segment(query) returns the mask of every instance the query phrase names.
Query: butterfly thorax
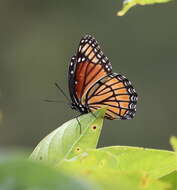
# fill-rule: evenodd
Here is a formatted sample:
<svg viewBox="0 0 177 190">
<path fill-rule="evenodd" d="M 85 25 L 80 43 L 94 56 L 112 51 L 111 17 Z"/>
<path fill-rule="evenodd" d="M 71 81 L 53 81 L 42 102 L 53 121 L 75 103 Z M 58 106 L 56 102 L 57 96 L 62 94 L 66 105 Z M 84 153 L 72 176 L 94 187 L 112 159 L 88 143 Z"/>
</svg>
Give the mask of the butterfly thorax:
<svg viewBox="0 0 177 190">
<path fill-rule="evenodd" d="M 71 108 L 81 113 L 88 113 L 89 112 L 87 107 L 81 104 L 79 104 L 72 102 L 71 104 Z"/>
</svg>

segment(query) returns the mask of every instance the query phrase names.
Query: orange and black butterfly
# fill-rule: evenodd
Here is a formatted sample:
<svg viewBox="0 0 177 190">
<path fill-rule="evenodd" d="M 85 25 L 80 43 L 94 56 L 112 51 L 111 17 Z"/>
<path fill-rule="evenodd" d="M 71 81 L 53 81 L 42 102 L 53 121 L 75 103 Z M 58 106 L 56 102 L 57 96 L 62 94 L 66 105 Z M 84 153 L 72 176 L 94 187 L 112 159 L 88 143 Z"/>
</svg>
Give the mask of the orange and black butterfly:
<svg viewBox="0 0 177 190">
<path fill-rule="evenodd" d="M 134 117 L 136 110 L 137 98 L 137 94 L 131 83 L 127 78 L 120 74 L 113 73 L 111 64 L 108 59 L 103 53 L 97 41 L 91 35 L 87 35 L 81 39 L 77 52 L 77 54 L 72 57 L 69 67 L 68 75 L 69 89 L 72 102 L 72 108 L 82 113 L 92 112 L 98 109 L 106 106 L 107 110 L 105 116 L 108 119 L 131 119 Z"/>
</svg>

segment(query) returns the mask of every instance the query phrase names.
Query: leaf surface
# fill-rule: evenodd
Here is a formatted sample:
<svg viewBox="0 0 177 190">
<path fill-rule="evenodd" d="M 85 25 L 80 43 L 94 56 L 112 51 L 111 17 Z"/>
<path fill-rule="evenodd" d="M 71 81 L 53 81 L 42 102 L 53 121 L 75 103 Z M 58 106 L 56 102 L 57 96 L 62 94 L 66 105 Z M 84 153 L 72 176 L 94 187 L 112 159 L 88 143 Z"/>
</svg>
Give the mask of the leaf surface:
<svg viewBox="0 0 177 190">
<path fill-rule="evenodd" d="M 113 146 L 111 147 L 107 147 L 99 149 L 99 151 L 107 151 L 114 155 L 115 155 L 118 160 L 118 164 L 119 165 L 115 166 L 118 170 L 123 171 L 130 171 L 128 172 L 136 171 L 145 172 L 149 176 L 155 178 L 159 178 L 168 174 L 176 170 L 177 169 L 176 162 L 176 157 L 174 152 L 170 151 L 163 150 L 149 149 L 135 147 L 121 146 Z"/>
<path fill-rule="evenodd" d="M 96 189 L 87 182 L 83 180 L 64 174 L 60 171 L 56 171 L 55 169 L 51 168 L 40 163 L 38 163 L 27 160 L 17 159 L 19 160 L 13 160 L 5 161 L 0 163 L 0 189 L 3 190 L 57 190 L 61 189 L 66 190 L 73 190 L 73 188 L 79 190 L 89 190 Z"/>
<path fill-rule="evenodd" d="M 57 163 L 57 164 L 61 161 L 65 159 L 69 159 L 83 152 L 87 149 L 92 148 L 96 148 L 102 127 L 103 123 L 104 116 L 106 109 L 104 108 L 102 109 L 95 111 L 97 112 L 81 115 L 83 116 L 78 117 L 79 123 L 78 123 L 77 119 L 73 119 L 65 123 L 61 126 L 59 127 L 42 140 L 37 146 L 32 153 L 30 157 L 31 159 L 38 160 L 43 160 L 48 162 L 49 163 L 53 164 Z M 81 128 L 81 134 L 80 131 L 80 126 Z"/>
<path fill-rule="evenodd" d="M 109 190 L 107 189 L 116 190 L 152 190 L 166 190 L 169 186 L 169 185 L 156 179 L 154 179 L 149 176 L 144 172 L 136 171 L 124 171 L 120 170 L 121 166 L 120 164 L 119 166 L 119 161 L 114 154 L 113 154 L 108 151 L 90 150 L 85 153 L 79 155 L 74 159 L 66 160 L 60 165 L 58 167 L 59 170 L 65 170 L 68 174 L 72 173 L 74 177 L 75 176 L 83 176 L 88 179 L 95 183 L 96 183 L 104 190 Z"/>
</svg>

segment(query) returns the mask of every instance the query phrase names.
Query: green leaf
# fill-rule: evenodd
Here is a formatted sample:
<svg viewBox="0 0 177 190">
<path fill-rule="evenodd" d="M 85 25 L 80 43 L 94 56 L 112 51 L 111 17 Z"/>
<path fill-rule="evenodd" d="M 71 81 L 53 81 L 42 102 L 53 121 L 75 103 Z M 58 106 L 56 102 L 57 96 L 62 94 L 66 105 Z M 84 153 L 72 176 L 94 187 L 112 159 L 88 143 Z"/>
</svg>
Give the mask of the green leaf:
<svg viewBox="0 0 177 190">
<path fill-rule="evenodd" d="M 162 183 L 161 181 L 154 179 L 142 172 L 136 172 L 122 171 L 120 170 L 121 166 L 118 161 L 118 160 L 115 155 L 110 153 L 109 151 L 90 150 L 86 152 L 88 153 L 84 153 L 77 156 L 77 159 L 74 159 L 66 160 L 58 167 L 59 171 L 64 169 L 66 172 L 71 173 L 75 176 L 80 176 L 80 175 L 84 176 L 100 186 L 103 190 L 111 189 L 112 190 L 145 190 L 143 189 L 150 190 L 166 190 L 168 186 L 166 183 Z"/>
<path fill-rule="evenodd" d="M 81 127 L 79 124 L 77 120 L 73 119 L 67 122 L 55 130 L 42 140 L 37 146 L 31 155 L 30 158 L 36 160 L 43 160 L 53 164 L 61 162 L 62 160 L 71 158 L 78 155 L 79 154 L 86 151 L 86 149 L 91 148 L 96 148 L 102 127 L 104 116 L 106 109 L 107 108 L 105 108 L 101 109 L 96 111 L 97 112 L 81 115 L 83 116 L 78 117 L 79 123 L 80 121 Z M 80 131 L 80 126 L 81 128 L 81 134 Z"/>
<path fill-rule="evenodd" d="M 73 190 L 73 188 L 79 190 L 90 190 L 95 189 L 95 188 L 83 180 L 74 178 L 55 170 L 52 168 L 45 166 L 40 163 L 37 163 L 30 161 L 20 159 L 18 160 L 13 160 L 0 163 L 0 189 L 3 190 L 60 190 L 58 189 L 65 190 Z"/>
<path fill-rule="evenodd" d="M 142 174 L 138 172 L 132 172 L 130 173 L 126 172 L 122 172 L 110 170 L 102 169 L 103 170 L 98 170 L 93 173 L 90 174 L 89 178 L 92 179 L 94 180 L 92 181 L 99 183 L 103 190 L 110 190 L 108 189 L 115 190 L 167 190 L 169 187 L 169 185 L 160 181 L 160 180 L 153 179 L 148 176 Z"/>
<path fill-rule="evenodd" d="M 177 190 L 177 171 L 175 171 L 170 174 L 166 176 L 161 178 L 161 180 L 165 182 L 170 184 L 170 186 L 169 190 Z"/>
<path fill-rule="evenodd" d="M 99 149 L 97 150 L 102 151 L 107 151 L 117 157 L 118 162 L 117 166 L 115 166 L 116 169 L 121 171 L 128 172 L 138 171 L 146 173 L 149 176 L 153 178 L 159 178 L 168 174 L 176 170 L 177 169 L 175 152 L 169 151 L 152 149 L 148 149 L 135 147 L 121 146 L 114 146 L 112 147 L 107 147 Z"/>
<path fill-rule="evenodd" d="M 137 5 L 149 5 L 157 3 L 166 3 L 172 0 L 124 0 L 123 2 L 123 6 L 122 10 L 120 10 L 117 14 L 118 16 L 122 16 L 125 15 L 126 12 L 131 8 Z"/>
<path fill-rule="evenodd" d="M 175 137 L 171 137 L 170 139 L 170 143 L 172 146 L 175 152 L 177 153 L 177 138 Z"/>
<path fill-rule="evenodd" d="M 59 168 L 62 168 L 66 170 L 66 171 L 70 171 L 72 170 L 76 172 L 77 173 L 79 172 L 86 173 L 91 170 L 96 170 L 102 168 L 115 169 L 115 167 L 118 164 L 117 159 L 114 155 L 108 152 L 104 151 L 99 151 L 95 149 L 92 150 L 90 149 L 74 158 L 70 159 L 66 159 L 62 164 L 55 165 Z"/>
<path fill-rule="evenodd" d="M 170 140 L 170 144 L 172 145 L 174 152 L 175 150 L 176 159 L 176 163 L 175 161 L 176 167 L 176 171 L 174 175 L 172 175 L 172 180 L 173 182 L 175 178 L 176 180 L 177 181 L 177 138 L 175 137 L 171 137 Z M 177 182 L 176 183 L 172 183 L 172 187 L 173 186 L 177 187 Z M 171 174 L 169 177 L 166 178 L 169 179 L 171 178 Z"/>
</svg>

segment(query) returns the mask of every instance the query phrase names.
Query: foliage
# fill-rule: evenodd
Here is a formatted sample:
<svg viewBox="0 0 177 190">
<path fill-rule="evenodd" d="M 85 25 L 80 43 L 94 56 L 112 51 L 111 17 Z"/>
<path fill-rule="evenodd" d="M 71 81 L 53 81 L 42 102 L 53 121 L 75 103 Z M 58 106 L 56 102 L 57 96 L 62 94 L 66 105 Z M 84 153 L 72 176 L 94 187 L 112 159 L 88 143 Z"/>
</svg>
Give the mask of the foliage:
<svg viewBox="0 0 177 190">
<path fill-rule="evenodd" d="M 170 1 L 172 0 L 124 0 L 123 2 L 123 6 L 122 10 L 118 11 L 117 15 L 120 16 L 126 15 L 124 14 L 131 8 L 137 5 L 149 5 L 159 3 L 165 3 Z"/>
<path fill-rule="evenodd" d="M 105 190 L 109 189 L 114 190 L 175 190 L 177 187 L 177 152 L 162 150 L 140 148 L 140 147 L 117 146 L 98 148 L 96 148 L 101 131 L 105 112 L 105 109 L 101 109 L 95 112 L 83 115 L 78 118 L 79 122 L 75 119 L 69 121 L 64 124 L 52 132 L 39 143 L 32 153 L 29 160 L 4 160 L 0 162 L 0 189 L 8 190 L 13 189 L 28 189 L 32 190 L 39 189 L 49 190 L 62 189 L 92 189 Z M 172 136 L 171 143 L 175 151 L 176 150 L 177 144 L 177 139 Z"/>
<path fill-rule="evenodd" d="M 79 190 L 88 190 L 92 188 L 91 186 L 82 180 L 79 180 L 55 170 L 40 163 L 36 163 L 33 161 L 19 159 L 17 160 L 5 161 L 0 163 L 0 189 L 3 190 L 49 190 L 49 189 L 53 190 L 57 190 L 62 189 L 69 190 L 73 188 L 74 187 Z"/>
<path fill-rule="evenodd" d="M 56 163 L 60 163 L 62 160 L 71 158 L 85 151 L 85 149 L 90 148 L 96 148 L 96 147 L 101 130 L 103 122 L 103 118 L 105 111 L 105 109 L 104 109 L 97 112 L 93 114 L 95 115 L 90 114 L 81 116 L 77 119 L 73 119 L 67 122 L 57 129 L 50 133 L 47 137 L 43 139 L 35 149 L 31 155 L 31 158 L 37 160 L 44 160 L 51 163 L 55 164 Z M 78 122 L 79 119 L 79 124 Z"/>
</svg>

